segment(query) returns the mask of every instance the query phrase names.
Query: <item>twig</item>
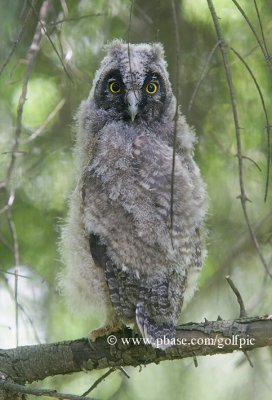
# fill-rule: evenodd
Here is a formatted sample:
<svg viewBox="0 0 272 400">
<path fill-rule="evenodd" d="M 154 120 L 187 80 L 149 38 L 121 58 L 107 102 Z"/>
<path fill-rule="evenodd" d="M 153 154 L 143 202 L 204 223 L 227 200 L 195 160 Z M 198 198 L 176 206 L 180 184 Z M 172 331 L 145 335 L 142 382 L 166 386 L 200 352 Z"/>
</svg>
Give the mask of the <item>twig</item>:
<svg viewBox="0 0 272 400">
<path fill-rule="evenodd" d="M 126 370 L 122 367 L 117 368 L 123 373 L 126 378 L 130 379 L 130 377 Z"/>
<path fill-rule="evenodd" d="M 271 152 L 271 148 L 270 131 L 271 125 L 268 117 L 268 113 L 266 107 L 263 95 L 260 87 L 256 78 L 251 69 L 244 59 L 235 49 L 231 47 L 231 49 L 234 53 L 236 55 L 246 68 L 250 75 L 257 89 L 262 105 L 263 110 L 265 115 L 266 122 L 267 140 L 267 172 L 266 179 L 265 192 L 264 201 L 268 200 L 267 199 L 269 183 L 270 172 Z"/>
<path fill-rule="evenodd" d="M 17 234 L 16 227 L 11 214 L 10 211 L 7 213 L 7 217 L 9 229 L 11 233 L 13 244 L 13 257 L 15 266 L 18 266 L 20 263 L 19 247 Z"/>
<path fill-rule="evenodd" d="M 174 206 L 175 174 L 176 154 L 177 132 L 177 125 L 179 114 L 179 108 L 180 86 L 180 48 L 179 33 L 177 17 L 177 12 L 174 0 L 171 0 L 172 12 L 174 24 L 175 32 L 175 40 L 176 62 L 176 88 L 177 86 L 176 95 L 176 107 L 174 121 L 173 144 L 172 162 L 171 181 L 170 205 L 170 219 L 171 241 L 173 247 L 173 235 L 174 213 Z"/>
<path fill-rule="evenodd" d="M 41 28 L 41 30 L 45 35 L 49 41 L 55 52 L 57 56 L 60 61 L 63 68 L 67 76 L 70 80 L 70 81 L 74 81 L 73 80 L 66 67 L 55 45 L 51 38 L 48 34 L 47 31 L 46 26 L 44 23 L 44 19 L 39 16 L 34 6 L 32 5 L 30 0 L 27 0 L 28 2 L 31 6 Z M 48 7 L 50 3 L 50 0 L 44 0 L 43 6 Z"/>
<path fill-rule="evenodd" d="M 198 363 L 197 358 L 196 356 L 193 356 L 193 360 L 195 368 L 197 368 L 198 367 Z"/>
<path fill-rule="evenodd" d="M 61 99 L 61 100 L 57 105 L 54 110 L 50 113 L 40 127 L 27 138 L 26 142 L 29 142 L 34 140 L 41 135 L 48 124 L 53 120 L 56 115 L 61 109 L 64 105 L 66 101 L 65 99 Z"/>
<path fill-rule="evenodd" d="M 28 312 L 23 305 L 19 303 L 16 298 L 16 307 L 18 304 L 18 309 L 17 314 L 17 316 L 20 310 L 23 315 L 24 315 L 26 319 L 29 323 L 31 327 L 37 343 L 41 344 L 41 340 L 40 339 L 37 331 L 35 327 L 34 322 Z M 0 269 L 0 273 L 4 275 L 11 275 L 18 278 L 22 278 L 26 279 L 31 280 L 34 278 L 20 274 L 15 272 L 5 271 Z M 8 292 L 12 301 L 14 301 L 14 290 L 12 290 L 8 283 L 6 279 L 6 289 Z M 16 325 L 17 327 L 17 323 L 16 321 Z M 17 331 L 18 333 L 18 328 Z"/>
<path fill-rule="evenodd" d="M 246 312 L 243 300 L 241 295 L 239 291 L 233 282 L 229 275 L 225 277 L 227 278 L 226 279 L 231 288 L 235 294 L 240 307 L 240 318 L 246 318 L 248 317 Z"/>
<path fill-rule="evenodd" d="M 128 36 L 127 34 L 128 48 L 128 55 L 129 63 L 130 73 L 132 82 L 133 90 L 134 88 L 133 78 L 131 64 L 130 52 L 130 48 L 131 32 L 131 28 L 132 20 L 134 5 L 134 0 L 131 0 L 131 4 L 130 8 L 129 17 Z"/>
<path fill-rule="evenodd" d="M 82 395 L 83 397 L 87 395 L 92 391 L 105 379 L 111 374 L 117 370 L 115 369 L 117 368 L 113 367 L 111 368 L 99 378 L 95 381 L 93 385 L 85 392 Z"/>
<path fill-rule="evenodd" d="M 216 284 L 221 278 L 225 273 L 229 273 L 229 268 L 233 265 L 236 258 L 240 256 L 243 251 L 252 251 L 252 245 L 251 247 L 252 240 L 249 231 L 244 231 L 243 235 L 239 233 L 239 239 L 235 238 L 233 243 L 229 247 L 232 249 L 219 266 L 217 272 L 215 272 L 212 278 L 205 285 L 205 289 L 208 290 Z M 262 233 L 266 238 L 270 231 L 270 226 L 272 222 L 272 211 L 265 214 L 259 223 L 254 225 L 254 230 L 259 237 Z M 267 232 L 267 228 L 263 234 L 266 225 L 269 227 Z"/>
<path fill-rule="evenodd" d="M 6 196 L 7 199 L 6 203 L 0 211 L 0 214 L 4 214 L 5 213 L 11 208 L 13 204 L 15 199 L 15 195 L 13 190 L 10 190 L 10 193 L 8 193 L 7 189 L 4 182 L 2 189 L 4 189 Z M 11 153 L 12 155 L 12 152 Z"/>
<path fill-rule="evenodd" d="M 254 366 L 251 360 L 247 351 L 243 351 L 244 354 L 249 364 L 253 369 L 254 367 Z"/>
<path fill-rule="evenodd" d="M 16 338 L 16 347 L 18 347 L 19 343 L 19 320 L 18 303 L 18 281 L 17 268 L 15 268 L 15 275 L 14 280 L 15 286 L 14 284 L 15 304 L 15 320 Z"/>
<path fill-rule="evenodd" d="M 257 41 L 259 46 L 270 69 L 272 69 L 271 57 L 270 56 L 267 52 L 266 49 L 260 39 L 256 31 L 251 22 L 245 13 L 243 9 L 240 5 L 236 0 L 232 0 L 246 21 L 250 28 Z"/>
<path fill-rule="evenodd" d="M 263 44 L 267 55 L 270 59 L 268 48 L 267 47 L 265 38 L 263 28 L 262 23 L 259 12 L 258 6 L 256 2 L 256 0 L 253 0 L 258 19 L 261 32 L 262 36 Z"/>
<path fill-rule="evenodd" d="M 2 185 L 3 189 L 5 190 L 7 199 L 6 204 L 1 211 L 1 213 L 6 213 L 9 229 L 10 230 L 13 244 L 12 249 L 15 267 L 19 265 L 20 261 L 18 241 L 16 229 L 10 210 L 9 210 L 13 203 L 15 196 L 13 189 L 8 192 L 8 188 L 15 165 L 22 129 L 22 120 L 24 105 L 26 100 L 28 85 L 33 69 L 36 58 L 40 48 L 40 44 L 42 37 L 42 32 L 40 28 L 40 24 L 38 24 L 35 31 L 31 45 L 28 51 L 26 67 L 25 73 L 23 78 L 22 89 L 18 104 L 15 134 L 15 139 L 11 151 L 11 158 L 9 163 L 4 181 Z M 16 310 L 15 314 L 16 334 L 16 346 L 18 346 L 19 333 L 18 318 L 19 305 L 18 302 L 18 279 L 17 270 L 15 270 L 15 304 Z M 42 19 L 46 18 L 48 11 L 48 2 L 45 0 L 42 5 L 40 11 L 40 15 Z M 32 8 L 34 2 L 30 4 Z M 29 12 L 28 11 L 27 20 L 29 16 Z"/>
<path fill-rule="evenodd" d="M 83 396 L 79 396 L 75 395 L 60 393 L 55 390 L 46 389 L 42 389 L 27 387 L 24 386 L 19 384 L 8 382 L 2 379 L 0 379 L 0 388 L 15 393 L 27 394 L 37 396 L 42 396 L 51 397 L 59 399 L 76 400 L 96 400 L 91 398 Z"/>
<path fill-rule="evenodd" d="M 13 44 L 5 60 L 0 68 L 0 77 L 1 75 L 8 64 L 12 56 L 16 50 L 16 49 L 21 41 L 22 37 L 28 22 L 28 20 L 32 13 L 31 7 L 29 7 L 28 11 L 24 20 L 20 31 L 16 39 L 16 40 L 13 41 Z"/>
<path fill-rule="evenodd" d="M 255 161 L 251 158 L 247 156 L 243 156 L 245 155 L 241 156 L 244 158 L 242 159 L 245 159 L 249 161 L 257 168 L 259 172 L 263 172 L 262 171 L 260 167 L 256 161 Z"/>
<path fill-rule="evenodd" d="M 197 94 L 201 84 L 207 74 L 209 65 L 213 57 L 216 50 L 220 43 L 218 40 L 217 42 L 213 47 L 203 68 L 202 69 L 201 74 L 193 93 L 189 102 L 188 111 L 189 112 L 191 111 L 196 95 Z"/>
<path fill-rule="evenodd" d="M 8 275 L 15 276 L 15 273 L 13 272 L 2 270 L 0 268 L 0 273 L 5 274 L 3 275 Z M 17 272 L 17 276 L 20 277 L 27 279 L 33 279 L 28 276 L 22 275 L 18 273 Z"/>
<path fill-rule="evenodd" d="M 131 0 L 131 3 L 129 15 L 129 22 L 127 40 L 127 45 L 128 57 L 129 65 L 130 75 L 132 86 L 133 91 L 136 98 L 138 99 L 138 96 L 136 90 L 135 91 L 136 86 L 134 82 L 134 77 L 132 73 L 131 56 L 130 52 L 131 28 L 133 14 L 134 6 L 134 1 L 136 0 Z"/>
<path fill-rule="evenodd" d="M 102 13 L 97 13 L 89 14 L 81 16 L 75 17 L 66 18 L 59 20 L 58 20 L 54 22 L 49 22 L 48 25 L 53 26 L 66 22 L 76 22 L 80 20 L 92 17 L 105 16 L 106 16 L 109 14 L 105 12 L 100 12 Z"/>
<path fill-rule="evenodd" d="M 207 0 L 207 1 L 213 21 L 217 36 L 217 37 L 220 42 L 220 48 L 223 60 L 230 96 L 233 116 L 235 129 L 237 152 L 238 164 L 239 176 L 240 194 L 239 196 L 241 203 L 245 220 L 252 240 L 254 244 L 262 264 L 264 267 L 268 275 L 272 278 L 272 274 L 270 271 L 262 253 L 260 246 L 250 222 L 250 220 L 247 211 L 246 203 L 248 199 L 246 195 L 244 184 L 243 171 L 243 163 L 242 148 L 240 132 L 239 120 L 237 106 L 237 101 L 235 92 L 231 73 L 227 54 L 225 41 L 224 41 L 219 24 L 218 18 L 215 11 L 212 0 Z"/>
<path fill-rule="evenodd" d="M 21 134 L 22 128 L 22 118 L 24 105 L 26 100 L 28 83 L 31 76 L 35 61 L 40 48 L 40 44 L 42 37 L 41 23 L 38 23 L 34 34 L 32 43 L 29 49 L 27 57 L 27 63 L 26 70 L 24 75 L 22 87 L 22 91 L 19 99 L 17 111 L 17 118 L 15 134 L 15 141 L 12 150 L 11 160 L 8 168 L 5 180 L 6 186 L 10 178 L 15 164 L 16 156 L 15 155 L 19 145 L 19 139 Z M 48 0 L 45 0 L 41 6 L 40 15 L 43 20 L 46 18 L 48 11 Z M 30 7 L 33 7 L 32 2 Z"/>
</svg>

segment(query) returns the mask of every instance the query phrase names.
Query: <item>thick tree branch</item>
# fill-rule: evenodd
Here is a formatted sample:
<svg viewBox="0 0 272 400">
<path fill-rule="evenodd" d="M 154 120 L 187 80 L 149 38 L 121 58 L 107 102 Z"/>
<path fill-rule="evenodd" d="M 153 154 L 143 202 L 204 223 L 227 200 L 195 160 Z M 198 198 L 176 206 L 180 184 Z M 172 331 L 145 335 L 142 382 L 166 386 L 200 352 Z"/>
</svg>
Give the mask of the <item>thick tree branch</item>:
<svg viewBox="0 0 272 400">
<path fill-rule="evenodd" d="M 19 384 L 30 383 L 37 380 L 42 380 L 49 376 L 64 374 L 69 374 L 83 370 L 90 370 L 112 367 L 146 365 L 152 363 L 189 357 L 228 353 L 238 350 L 247 351 L 266 346 L 272 346 L 272 319 L 265 317 L 261 318 L 257 317 L 227 321 L 223 320 L 200 323 L 189 323 L 176 327 L 177 343 L 182 342 L 183 344 L 173 346 L 165 351 L 160 350 L 144 344 L 142 339 L 134 335 L 132 331 L 127 328 L 111 337 L 114 343 L 116 337 L 116 344 L 110 346 L 108 337 L 99 338 L 91 346 L 87 338 L 77 340 L 30 346 L 24 346 L 6 350 L 0 350 L 0 377 L 4 380 L 8 379 Z"/>
</svg>

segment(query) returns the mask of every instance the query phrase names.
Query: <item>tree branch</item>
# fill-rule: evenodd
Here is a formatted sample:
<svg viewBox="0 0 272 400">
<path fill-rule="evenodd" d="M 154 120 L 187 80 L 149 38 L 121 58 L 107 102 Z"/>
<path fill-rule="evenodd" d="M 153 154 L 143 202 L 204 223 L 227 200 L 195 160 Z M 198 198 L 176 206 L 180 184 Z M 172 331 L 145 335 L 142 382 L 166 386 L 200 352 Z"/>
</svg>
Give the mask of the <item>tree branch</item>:
<svg viewBox="0 0 272 400">
<path fill-rule="evenodd" d="M 89 397 L 72 395 L 68 394 L 60 393 L 55 390 L 50 390 L 34 388 L 26 387 L 22 385 L 11 383 L 0 379 L 0 388 L 13 393 L 28 394 L 36 396 L 40 396 L 51 397 L 59 399 L 74 400 L 96 400 Z M 18 398 L 17 396 L 16 399 Z"/>
<path fill-rule="evenodd" d="M 232 76 L 228 59 L 227 49 L 227 45 L 222 35 L 218 17 L 215 10 L 212 0 L 207 0 L 208 5 L 215 29 L 217 38 L 220 43 L 219 46 L 221 53 L 227 82 L 229 90 L 231 104 L 233 116 L 236 140 L 238 167 L 239 175 L 240 195 L 236 198 L 240 199 L 245 221 L 247 225 L 252 241 L 259 256 L 260 260 L 268 275 L 272 278 L 272 274 L 268 266 L 253 228 L 248 214 L 246 203 L 249 200 L 246 194 L 244 182 L 243 157 L 242 150 L 242 142 L 240 132 L 239 118 L 238 113 L 236 93 L 234 87 Z M 234 0 L 232 0 L 235 4 L 239 4 Z"/>
<path fill-rule="evenodd" d="M 30 346 L 23 346 L 12 349 L 0 350 L 0 377 L 5 381 L 4 377 L 18 384 L 30 383 L 51 376 L 69 374 L 85 370 L 91 371 L 97 369 L 125 366 L 137 366 L 169 360 L 181 359 L 189 357 L 229 353 L 236 351 L 247 351 L 266 346 L 272 346 L 272 320 L 266 317 L 255 317 L 232 320 L 206 321 L 202 323 L 190 323 L 178 326 L 176 330 L 176 344 L 165 351 L 144 344 L 144 340 L 127 328 L 108 337 L 102 337 L 90 345 L 88 339 L 84 338 L 78 340 Z M 111 338 L 115 344 L 109 344 Z"/>
</svg>

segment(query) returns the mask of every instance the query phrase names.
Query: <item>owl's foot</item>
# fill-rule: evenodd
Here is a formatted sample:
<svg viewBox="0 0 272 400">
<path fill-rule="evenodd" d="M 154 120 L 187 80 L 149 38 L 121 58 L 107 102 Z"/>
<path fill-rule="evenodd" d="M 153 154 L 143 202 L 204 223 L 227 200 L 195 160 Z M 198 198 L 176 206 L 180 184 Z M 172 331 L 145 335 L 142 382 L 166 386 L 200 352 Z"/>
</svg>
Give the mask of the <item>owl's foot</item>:
<svg viewBox="0 0 272 400">
<path fill-rule="evenodd" d="M 105 336 L 109 336 L 111 334 L 115 332 L 117 332 L 123 328 L 124 328 L 124 324 L 122 322 L 118 321 L 111 324 L 98 328 L 94 330 L 89 333 L 89 338 L 91 342 L 95 342 L 97 338 Z"/>
</svg>

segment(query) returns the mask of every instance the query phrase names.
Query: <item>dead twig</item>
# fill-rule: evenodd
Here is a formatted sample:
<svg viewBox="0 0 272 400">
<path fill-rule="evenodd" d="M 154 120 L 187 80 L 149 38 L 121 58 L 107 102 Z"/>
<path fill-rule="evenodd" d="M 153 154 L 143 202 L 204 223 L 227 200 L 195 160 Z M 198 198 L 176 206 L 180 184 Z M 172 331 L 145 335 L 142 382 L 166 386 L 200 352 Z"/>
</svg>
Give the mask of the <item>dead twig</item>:
<svg viewBox="0 0 272 400">
<path fill-rule="evenodd" d="M 83 397 L 87 395 L 92 391 L 105 379 L 111 374 L 117 370 L 115 369 L 117 368 L 113 367 L 111 368 L 99 378 L 95 381 L 93 385 L 85 392 L 82 395 Z"/>
<path fill-rule="evenodd" d="M 50 36 L 49 35 L 47 31 L 45 23 L 43 18 L 41 18 L 41 12 L 39 16 L 34 6 L 32 5 L 30 0 L 27 0 L 31 7 L 32 7 L 34 14 L 35 14 L 41 29 L 41 32 L 46 36 L 55 52 L 66 74 L 70 81 L 74 81 L 73 80 L 66 67 L 63 60 Z M 48 7 L 50 3 L 50 0 L 44 0 L 44 2 L 42 8 L 44 6 Z M 46 2 L 46 6 L 45 4 Z"/>
<path fill-rule="evenodd" d="M 13 44 L 8 54 L 1 67 L 0 68 L 0 77 L 1 75 L 8 64 L 10 60 L 17 48 L 22 38 L 28 22 L 29 18 L 32 14 L 32 10 L 31 7 L 29 7 L 21 28 L 17 37 L 13 42 Z"/>
<path fill-rule="evenodd" d="M 266 41 L 262 24 L 261 18 L 259 12 L 258 6 L 256 0 L 252 0 L 254 1 L 254 4 L 256 12 L 258 19 L 259 24 L 261 32 L 263 44 L 264 46 L 264 48 L 269 59 L 270 58 L 272 57 L 270 56 L 269 53 L 267 46 Z"/>
<path fill-rule="evenodd" d="M 201 72 L 201 74 L 193 93 L 189 102 L 188 111 L 189 112 L 191 111 L 194 101 L 199 89 L 202 82 L 207 74 L 209 65 L 210 64 L 215 52 L 218 47 L 220 43 L 218 40 L 217 42 L 213 47 Z"/>
<path fill-rule="evenodd" d="M 61 100 L 54 109 L 47 117 L 40 127 L 34 132 L 26 139 L 26 142 L 29 142 L 34 140 L 41 135 L 49 123 L 54 119 L 57 114 L 62 108 L 64 105 L 66 101 L 65 99 L 61 99 Z"/>
<path fill-rule="evenodd" d="M 259 37 L 253 25 L 247 16 L 243 9 L 240 5 L 236 0 L 232 0 L 232 1 L 240 12 L 246 21 L 252 32 L 263 54 L 268 66 L 272 71 L 272 66 L 271 57 L 267 51 L 265 41 L 263 44 Z"/>
<path fill-rule="evenodd" d="M 77 22 L 83 19 L 89 18 L 93 17 L 106 16 L 109 14 L 105 12 L 100 12 L 102 13 L 94 13 L 80 16 L 76 17 L 65 18 L 60 20 L 49 22 L 48 25 L 53 26 L 55 26 L 63 23 L 70 22 Z"/>
<path fill-rule="evenodd" d="M 229 275 L 225 277 L 227 281 L 237 298 L 237 300 L 239 304 L 240 308 L 240 318 L 247 318 L 248 316 L 246 312 L 243 300 L 241 295 L 239 291 L 233 282 Z"/>
<path fill-rule="evenodd" d="M 175 32 L 175 40 L 176 62 L 176 107 L 174 119 L 173 145 L 172 161 L 171 178 L 170 206 L 170 224 L 172 247 L 173 245 L 173 236 L 174 214 L 174 202 L 175 180 L 175 167 L 176 161 L 175 154 L 176 156 L 177 134 L 177 126 L 179 114 L 180 87 L 180 49 L 179 30 L 177 16 L 177 12 L 175 0 L 171 0 L 172 13 L 173 17 Z"/>
<path fill-rule="evenodd" d="M 2 379 L 0 379 L 0 388 L 5 390 L 11 392 L 19 394 L 27 394 L 37 396 L 54 397 L 52 398 L 71 400 L 96 400 L 94 399 L 89 397 L 73 395 L 68 394 L 60 393 L 55 390 L 45 389 L 33 388 L 24 386 L 19 384 L 6 381 Z"/>
<path fill-rule="evenodd" d="M 267 140 L 267 170 L 266 179 L 265 190 L 264 201 L 268 200 L 267 199 L 269 184 L 270 171 L 271 157 L 271 144 L 270 133 L 271 125 L 269 119 L 267 110 L 262 92 L 257 80 L 251 69 L 247 63 L 244 59 L 235 49 L 231 47 L 231 49 L 234 53 L 236 55 L 246 68 L 250 75 L 255 85 L 259 95 L 264 113 L 266 122 Z"/>
</svg>

